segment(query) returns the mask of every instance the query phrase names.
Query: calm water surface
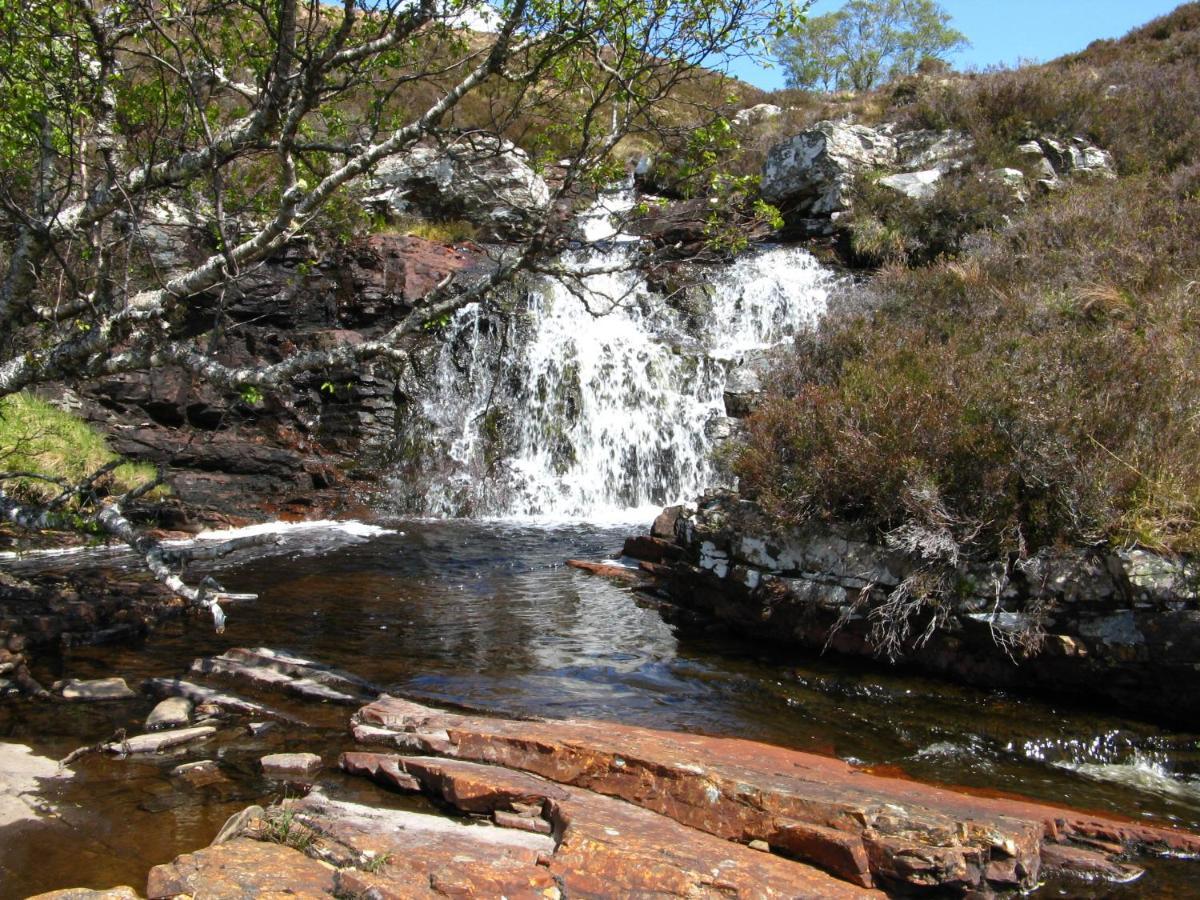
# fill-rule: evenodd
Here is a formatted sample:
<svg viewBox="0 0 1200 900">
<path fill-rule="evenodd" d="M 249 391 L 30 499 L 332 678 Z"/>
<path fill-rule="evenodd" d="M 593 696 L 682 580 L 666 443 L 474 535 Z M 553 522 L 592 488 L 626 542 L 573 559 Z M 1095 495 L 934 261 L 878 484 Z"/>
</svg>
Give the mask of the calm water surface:
<svg viewBox="0 0 1200 900">
<path fill-rule="evenodd" d="M 630 530 L 580 526 L 550 528 L 483 522 L 401 522 L 394 533 L 333 547 L 289 542 L 288 551 L 219 571 L 227 589 L 261 593 L 260 601 L 232 608 L 226 634 L 216 635 L 200 618 L 168 623 L 138 647 L 80 649 L 38 674 L 46 679 L 122 674 L 132 684 L 150 675 L 181 676 L 193 658 L 241 645 L 284 648 L 348 669 L 406 697 L 521 714 L 602 718 L 663 728 L 746 737 L 849 759 L 862 765 L 896 767 L 919 779 L 1016 793 L 1060 803 L 1200 829 L 1200 746 L 1196 735 L 1165 731 L 1107 713 L 956 687 L 907 674 L 776 651 L 718 636 L 680 637 L 627 589 L 563 566 L 568 557 L 606 557 Z M 122 761 L 85 757 L 72 779 L 46 786 L 58 818 L 0 829 L 0 898 L 74 885 L 144 887 L 147 868 L 207 844 L 227 816 L 250 803 L 278 797 L 278 788 L 255 775 L 256 758 L 278 746 L 304 744 L 332 760 L 346 744 L 346 709 L 294 707 L 315 725 L 302 740 L 282 734 L 260 738 L 230 733 L 165 759 Z M 141 721 L 153 702 L 85 705 L 19 703 L 0 708 L 0 739 L 25 743 L 54 759 Z M 1049 885 L 1049 896 L 1200 896 L 1200 870 L 1179 861 L 1151 861 L 1151 877 L 1127 889 Z M 174 765 L 196 758 L 220 758 L 230 781 L 194 791 L 165 776 Z M 342 791 L 367 791 L 363 785 L 330 774 L 333 786 Z"/>
</svg>

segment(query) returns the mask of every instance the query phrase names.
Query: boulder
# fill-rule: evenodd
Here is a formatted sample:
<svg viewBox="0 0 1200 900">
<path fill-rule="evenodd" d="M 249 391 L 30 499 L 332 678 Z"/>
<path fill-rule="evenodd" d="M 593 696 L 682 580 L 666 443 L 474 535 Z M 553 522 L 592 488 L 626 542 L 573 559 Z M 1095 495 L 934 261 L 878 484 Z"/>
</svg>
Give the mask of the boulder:
<svg viewBox="0 0 1200 900">
<path fill-rule="evenodd" d="M 895 138 L 897 150 L 897 162 L 900 168 L 906 171 L 935 169 L 943 174 L 961 168 L 963 159 L 974 147 L 974 142 L 966 132 L 952 131 L 919 130 L 897 134 Z"/>
<path fill-rule="evenodd" d="M 481 229 L 480 238 L 487 240 L 515 240 L 528 236 L 549 211 L 550 191 L 545 181 L 530 167 L 526 154 L 510 142 L 491 135 L 467 135 L 449 144 L 414 148 L 406 154 L 388 159 L 378 166 L 367 187 L 369 194 L 365 201 L 368 207 L 389 215 L 415 215 L 436 219 L 466 218 Z"/>
<path fill-rule="evenodd" d="M 784 111 L 781 107 L 768 103 L 761 103 L 739 111 L 732 118 L 733 124 L 740 127 L 747 127 L 754 126 L 778 117 L 782 115 Z"/>
<path fill-rule="evenodd" d="M 192 701 L 184 697 L 168 697 L 158 703 L 147 717 L 145 725 L 148 730 L 168 729 L 186 725 L 190 722 L 193 709 Z"/>
<path fill-rule="evenodd" d="M 312 753 L 279 753 L 265 756 L 261 758 L 260 763 L 263 773 L 268 776 L 285 777 L 310 777 L 321 771 L 323 764 L 320 756 Z"/>
<path fill-rule="evenodd" d="M 1043 136 L 1038 142 L 1047 158 L 1059 175 L 1069 175 L 1075 177 L 1096 178 L 1111 180 L 1117 178 L 1112 154 L 1095 146 L 1080 137 L 1074 137 L 1067 141 L 1060 141 Z"/>
<path fill-rule="evenodd" d="M 873 168 L 895 166 L 897 159 L 897 147 L 895 139 L 881 131 L 860 125 L 823 121 L 815 126 L 772 147 L 764 164 L 760 189 L 764 199 L 780 207 L 791 217 L 827 216 L 848 209 L 847 192 L 856 174 Z"/>
<path fill-rule="evenodd" d="M 881 178 L 878 183 L 914 200 L 921 201 L 929 199 L 936 193 L 938 184 L 943 176 L 943 171 L 937 168 L 909 173 L 902 173 Z"/>
<path fill-rule="evenodd" d="M 102 679 L 88 680 L 71 679 L 62 684 L 61 693 L 64 699 L 79 701 L 97 701 L 126 700 L 138 696 L 127 684 L 123 678 L 116 677 Z"/>
<path fill-rule="evenodd" d="M 724 400 L 727 416 L 737 419 L 749 416 L 758 404 L 764 389 L 764 381 L 771 369 L 770 357 L 758 351 L 746 355 L 740 365 L 731 370 L 727 377 L 724 392 Z"/>
<path fill-rule="evenodd" d="M 1064 141 L 1046 135 L 1019 145 L 1017 151 L 1026 158 L 1039 187 L 1046 191 L 1059 190 L 1063 185 L 1062 179 L 1074 177 L 1110 180 L 1117 178 L 1113 157 L 1110 153 L 1091 144 L 1084 138 L 1076 137 Z"/>
</svg>

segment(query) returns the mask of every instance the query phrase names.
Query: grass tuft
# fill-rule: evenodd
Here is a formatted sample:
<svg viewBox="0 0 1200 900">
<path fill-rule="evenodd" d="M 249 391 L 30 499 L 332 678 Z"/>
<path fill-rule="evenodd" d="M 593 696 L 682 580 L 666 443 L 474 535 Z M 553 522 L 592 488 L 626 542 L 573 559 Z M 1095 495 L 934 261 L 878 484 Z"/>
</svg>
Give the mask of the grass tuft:
<svg viewBox="0 0 1200 900">
<path fill-rule="evenodd" d="M 81 481 L 118 457 L 108 446 L 103 436 L 82 420 L 28 393 L 19 393 L 0 398 L 0 473 L 31 472 L 73 483 Z M 112 471 L 108 487 L 111 492 L 122 493 L 154 479 L 157 470 L 149 464 L 127 463 Z M 34 502 L 50 500 L 62 491 L 57 485 L 33 479 L 21 478 L 4 483 L 10 493 Z"/>
</svg>

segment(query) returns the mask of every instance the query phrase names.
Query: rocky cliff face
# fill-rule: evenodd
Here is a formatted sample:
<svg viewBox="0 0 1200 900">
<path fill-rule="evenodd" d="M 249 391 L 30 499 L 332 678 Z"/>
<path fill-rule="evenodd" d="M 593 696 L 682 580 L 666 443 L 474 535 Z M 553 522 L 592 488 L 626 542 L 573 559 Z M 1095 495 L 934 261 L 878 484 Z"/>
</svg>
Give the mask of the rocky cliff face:
<svg viewBox="0 0 1200 900">
<path fill-rule="evenodd" d="M 626 553 L 648 560 L 669 615 L 681 623 L 718 622 L 742 634 L 804 649 L 873 657 L 892 655 L 907 664 L 987 687 L 1029 688 L 1114 702 L 1135 715 L 1190 724 L 1200 712 L 1200 590 L 1200 568 L 1139 550 L 1107 552 L 1072 551 L 1003 566 L 958 565 L 951 590 L 922 598 L 919 581 L 929 566 L 918 554 L 886 547 L 837 528 L 782 529 L 753 504 L 731 494 L 704 498 L 695 509 L 671 508 L 655 524 L 652 537 L 628 543 Z"/>
<path fill-rule="evenodd" d="M 363 489 L 379 473 L 375 463 L 389 452 L 395 436 L 401 374 L 385 364 L 372 364 L 355 371 L 312 373 L 273 397 L 229 394 L 211 388 L 181 369 L 169 367 L 51 388 L 49 395 L 106 431 L 115 450 L 131 458 L 167 467 L 176 502 L 156 511 L 162 526 L 185 527 L 205 521 L 303 515 L 360 503 Z M 410 236 L 380 234 L 324 254 L 309 244 L 298 244 L 234 281 L 222 295 L 201 298 L 184 328 L 194 333 L 207 332 L 223 363 L 241 366 L 267 365 L 306 350 L 356 343 L 378 336 L 407 316 L 424 295 L 449 274 L 487 265 L 481 250 L 473 245 L 451 247 Z M 219 306 L 228 318 L 220 329 L 210 330 Z"/>
</svg>

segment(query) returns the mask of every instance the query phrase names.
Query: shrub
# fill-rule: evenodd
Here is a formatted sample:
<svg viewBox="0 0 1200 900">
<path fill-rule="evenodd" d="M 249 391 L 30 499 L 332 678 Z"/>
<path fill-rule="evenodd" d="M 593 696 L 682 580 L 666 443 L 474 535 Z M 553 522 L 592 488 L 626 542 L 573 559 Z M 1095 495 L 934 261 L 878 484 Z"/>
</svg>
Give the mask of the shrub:
<svg viewBox="0 0 1200 900">
<path fill-rule="evenodd" d="M 815 336 L 805 337 L 776 376 L 768 400 L 749 421 L 749 438 L 734 465 L 744 490 L 785 520 L 833 519 L 860 523 L 881 535 L 908 524 L 951 537 L 965 552 L 983 556 L 1033 553 L 1056 544 L 1135 543 L 1163 550 L 1200 551 L 1200 260 L 1200 206 L 1195 201 L 1197 170 L 1189 169 L 1170 179 L 1147 175 L 1075 187 L 1022 216 L 1007 231 L 983 236 L 965 257 L 917 269 L 887 268 L 875 278 L 868 307 L 832 313 Z"/>
</svg>

